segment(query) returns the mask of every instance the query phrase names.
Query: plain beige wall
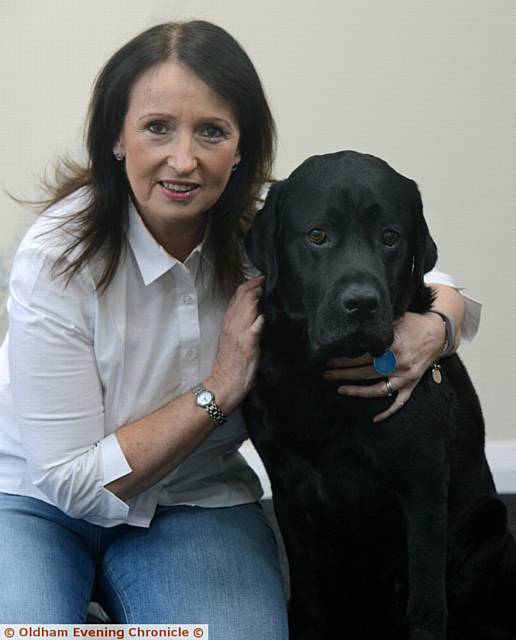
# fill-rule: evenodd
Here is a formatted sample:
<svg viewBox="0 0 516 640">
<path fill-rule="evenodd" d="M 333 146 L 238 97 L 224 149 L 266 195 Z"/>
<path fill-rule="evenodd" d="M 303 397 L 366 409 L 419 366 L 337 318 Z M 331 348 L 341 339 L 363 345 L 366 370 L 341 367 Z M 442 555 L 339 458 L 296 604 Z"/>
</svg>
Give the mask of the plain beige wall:
<svg viewBox="0 0 516 640">
<path fill-rule="evenodd" d="M 60 152 L 81 150 L 81 129 L 92 81 L 106 58 L 130 37 L 159 21 L 203 17 L 228 29 L 246 47 L 262 78 L 278 124 L 279 140 L 276 176 L 283 177 L 308 155 L 350 148 L 382 156 L 400 171 L 417 180 L 423 193 L 427 219 L 440 250 L 440 268 L 454 274 L 484 305 L 481 330 L 475 342 L 460 349 L 482 400 L 490 440 L 516 440 L 516 337 L 516 298 L 513 287 L 516 228 L 516 0 L 354 0 L 168 1 L 102 0 L 76 1 L 0 0 L 1 129 L 0 186 L 23 196 L 37 194 L 38 175 Z M 0 242 L 5 270 L 18 239 L 31 218 L 4 195 L 0 195 Z"/>
</svg>

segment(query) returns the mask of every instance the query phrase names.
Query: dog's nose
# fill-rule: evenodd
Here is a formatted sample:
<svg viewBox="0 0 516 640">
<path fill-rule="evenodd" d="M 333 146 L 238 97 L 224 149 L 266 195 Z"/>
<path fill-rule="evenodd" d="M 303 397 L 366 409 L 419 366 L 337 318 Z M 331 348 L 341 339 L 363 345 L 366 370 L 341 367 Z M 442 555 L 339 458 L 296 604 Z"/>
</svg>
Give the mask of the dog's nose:
<svg viewBox="0 0 516 640">
<path fill-rule="evenodd" d="M 379 295 L 374 289 L 368 288 L 362 288 L 358 289 L 354 288 L 341 293 L 341 305 L 348 314 L 358 320 L 363 320 L 371 318 L 376 312 L 380 303 Z"/>
</svg>

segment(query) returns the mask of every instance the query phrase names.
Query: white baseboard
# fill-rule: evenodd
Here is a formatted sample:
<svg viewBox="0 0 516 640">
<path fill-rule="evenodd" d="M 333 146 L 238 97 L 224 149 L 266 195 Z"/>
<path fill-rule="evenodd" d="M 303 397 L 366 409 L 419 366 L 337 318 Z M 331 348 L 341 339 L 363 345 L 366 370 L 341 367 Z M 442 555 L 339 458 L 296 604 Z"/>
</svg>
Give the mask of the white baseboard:
<svg viewBox="0 0 516 640">
<path fill-rule="evenodd" d="M 486 455 L 499 493 L 516 493 L 516 441 L 495 441 L 486 443 Z M 250 465 L 258 475 L 261 481 L 264 491 L 264 498 L 270 498 L 272 494 L 268 477 L 261 461 L 251 442 L 248 439 L 243 445 L 240 451 L 245 457 Z"/>
</svg>

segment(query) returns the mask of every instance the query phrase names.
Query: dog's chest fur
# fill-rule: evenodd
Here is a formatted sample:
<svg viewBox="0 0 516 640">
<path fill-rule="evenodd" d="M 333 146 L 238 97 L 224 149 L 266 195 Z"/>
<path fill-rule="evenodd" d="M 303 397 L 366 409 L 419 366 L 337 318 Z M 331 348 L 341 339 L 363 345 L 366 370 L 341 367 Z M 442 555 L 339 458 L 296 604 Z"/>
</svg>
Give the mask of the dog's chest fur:
<svg viewBox="0 0 516 640">
<path fill-rule="evenodd" d="M 339 528 L 339 521 L 334 519 L 336 511 L 362 515 L 354 523 L 385 517 L 384 503 L 398 509 L 397 494 L 406 477 L 413 477 L 417 468 L 421 474 L 433 473 L 437 469 L 446 477 L 448 439 L 455 437 L 449 426 L 448 414 L 452 401 L 451 392 L 445 373 L 442 385 L 436 385 L 429 373 L 420 383 L 409 406 L 387 421 L 373 424 L 372 419 L 392 402 L 392 398 L 364 399 L 347 397 L 337 394 L 337 384 L 322 379 L 322 373 L 287 361 L 265 342 L 257 384 L 259 392 L 250 399 L 254 410 L 262 414 L 259 431 L 255 433 L 251 422 L 251 436 L 261 454 L 279 477 L 284 473 L 292 487 L 292 472 L 300 476 L 298 496 L 310 509 L 318 502 L 317 512 L 323 508 L 333 520 L 332 528 Z M 430 417 L 420 407 L 435 406 L 434 415 Z"/>
</svg>

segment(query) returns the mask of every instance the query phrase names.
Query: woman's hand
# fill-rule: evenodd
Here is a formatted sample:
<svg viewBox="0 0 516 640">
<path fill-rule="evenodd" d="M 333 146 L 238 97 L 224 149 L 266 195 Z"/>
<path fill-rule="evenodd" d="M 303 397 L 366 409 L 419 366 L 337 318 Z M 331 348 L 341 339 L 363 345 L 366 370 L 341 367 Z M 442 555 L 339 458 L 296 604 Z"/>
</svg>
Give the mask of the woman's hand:
<svg viewBox="0 0 516 640">
<path fill-rule="evenodd" d="M 374 418 L 372 422 L 378 422 L 396 413 L 409 399 L 414 389 L 425 372 L 435 361 L 441 352 L 446 338 L 444 324 L 441 318 L 434 313 L 418 314 L 408 312 L 395 324 L 395 339 L 390 348 L 396 357 L 398 367 L 388 378 L 393 391 L 398 394 L 389 408 Z M 339 394 L 366 398 L 386 396 L 389 391 L 385 378 L 381 378 L 373 368 L 371 356 L 367 354 L 357 359 L 343 358 L 333 358 L 327 362 L 328 369 L 324 373 L 325 380 L 352 381 L 378 379 L 377 383 L 367 386 L 344 384 L 337 389 Z"/>
<path fill-rule="evenodd" d="M 229 414 L 239 405 L 253 385 L 260 355 L 259 342 L 264 323 L 264 318 L 259 312 L 259 300 L 262 292 L 263 276 L 259 276 L 251 279 L 240 285 L 231 299 L 225 314 L 221 332 L 216 360 L 211 375 L 205 382 L 206 387 L 214 392 L 217 402 L 224 412 Z"/>
</svg>

